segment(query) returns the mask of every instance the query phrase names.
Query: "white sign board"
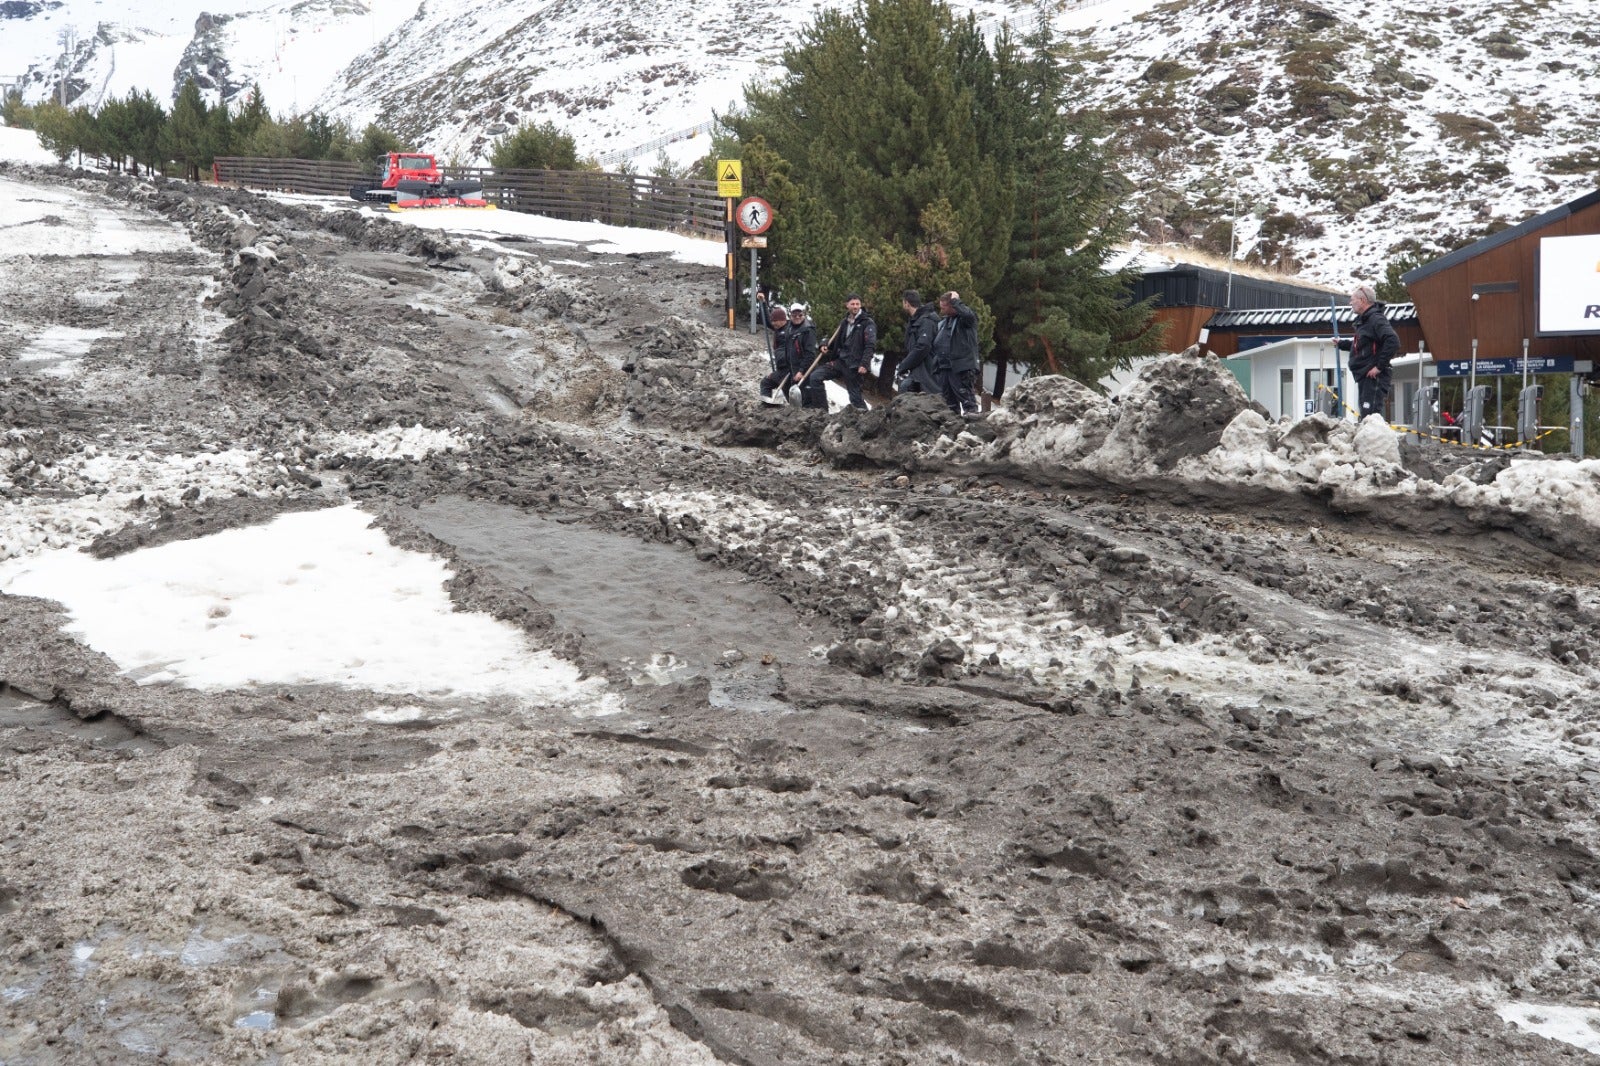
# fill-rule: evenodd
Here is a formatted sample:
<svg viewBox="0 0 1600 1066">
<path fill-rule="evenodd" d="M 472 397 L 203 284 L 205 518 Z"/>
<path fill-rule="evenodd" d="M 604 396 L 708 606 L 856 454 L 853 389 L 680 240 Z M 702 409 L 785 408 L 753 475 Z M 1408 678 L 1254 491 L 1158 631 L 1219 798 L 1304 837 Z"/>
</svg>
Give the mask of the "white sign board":
<svg viewBox="0 0 1600 1066">
<path fill-rule="evenodd" d="M 1540 336 L 1569 335 L 1600 335 L 1600 233 L 1574 236 L 1548 237 L 1540 239 L 1536 274 L 1538 289 L 1536 333 Z"/>
</svg>

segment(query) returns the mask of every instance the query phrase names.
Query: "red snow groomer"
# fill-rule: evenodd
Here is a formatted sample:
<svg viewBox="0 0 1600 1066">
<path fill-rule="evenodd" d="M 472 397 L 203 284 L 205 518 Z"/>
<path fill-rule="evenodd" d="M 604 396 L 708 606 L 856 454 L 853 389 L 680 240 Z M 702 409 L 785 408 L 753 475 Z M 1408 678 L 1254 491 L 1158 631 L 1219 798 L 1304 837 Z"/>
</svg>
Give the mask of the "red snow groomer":
<svg viewBox="0 0 1600 1066">
<path fill-rule="evenodd" d="M 351 187 L 351 198 L 361 202 L 387 203 L 391 209 L 443 207 L 487 208 L 493 206 L 479 196 L 483 188 L 482 182 L 476 179 L 445 179 L 433 155 L 421 153 L 389 153 L 377 159 L 376 175 Z"/>
</svg>

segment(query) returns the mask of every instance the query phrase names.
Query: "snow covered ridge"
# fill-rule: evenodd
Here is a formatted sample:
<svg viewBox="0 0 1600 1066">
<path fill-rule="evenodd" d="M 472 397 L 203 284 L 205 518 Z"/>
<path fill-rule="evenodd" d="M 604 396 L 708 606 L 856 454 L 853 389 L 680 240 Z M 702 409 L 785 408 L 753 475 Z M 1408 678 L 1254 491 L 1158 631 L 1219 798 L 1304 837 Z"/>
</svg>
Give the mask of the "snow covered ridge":
<svg viewBox="0 0 1600 1066">
<path fill-rule="evenodd" d="M 1076 38 L 1085 94 L 1112 119 L 1110 133 L 1135 184 L 1134 207 L 1151 240 L 1196 236 L 1226 255 L 1230 218 L 1239 218 L 1240 252 L 1267 264 L 1301 265 L 1308 276 L 1330 284 L 1382 278 L 1386 266 L 1404 257 L 1427 259 L 1484 235 L 1492 223 L 1512 224 L 1591 190 L 1597 165 L 1590 118 L 1600 106 L 1595 79 L 1592 0 L 1548 0 L 1511 6 L 1491 0 L 1376 0 L 1358 5 L 1268 0 L 1201 0 L 1157 5 L 1128 19 L 1094 27 Z"/>
<path fill-rule="evenodd" d="M 1586 117 L 1600 109 L 1593 67 L 1591 0 L 1548 0 L 1512 6 L 1493 0 L 1376 0 L 1357 6 L 1271 0 L 1120 0 L 1058 9 L 1055 29 L 1076 44 L 1085 103 L 1103 112 L 1135 189 L 1131 198 L 1148 239 L 1196 240 L 1225 253 L 1231 219 L 1238 218 L 1242 252 L 1266 263 L 1302 264 L 1307 276 L 1333 284 L 1378 278 L 1395 259 L 1447 250 L 1479 236 L 1495 221 L 1514 222 L 1589 191 L 1598 164 Z M 88 106 L 140 87 L 168 102 L 186 75 L 195 74 L 210 100 L 259 81 L 274 112 L 321 110 L 358 128 L 379 120 L 419 146 L 466 161 L 485 157 L 494 139 L 523 123 L 552 121 L 572 133 L 584 154 L 626 149 L 699 124 L 740 101 L 745 84 L 774 73 L 782 48 L 830 2 L 763 0 L 733 7 L 669 2 L 633 10 L 591 0 L 513 0 L 478 8 L 410 0 L 128 0 L 111 11 L 97 0 L 62 0 L 5 20 L 0 37 L 0 71 L 22 72 L 30 103 L 50 95 L 61 54 L 57 32 L 76 25 L 81 40 L 71 59 L 70 91 Z M 1034 5 L 992 0 L 957 0 L 985 25 L 1029 26 Z M 700 136 L 670 146 L 677 165 L 700 157 L 710 145 Z M 654 152 L 634 163 L 649 169 Z"/>
</svg>

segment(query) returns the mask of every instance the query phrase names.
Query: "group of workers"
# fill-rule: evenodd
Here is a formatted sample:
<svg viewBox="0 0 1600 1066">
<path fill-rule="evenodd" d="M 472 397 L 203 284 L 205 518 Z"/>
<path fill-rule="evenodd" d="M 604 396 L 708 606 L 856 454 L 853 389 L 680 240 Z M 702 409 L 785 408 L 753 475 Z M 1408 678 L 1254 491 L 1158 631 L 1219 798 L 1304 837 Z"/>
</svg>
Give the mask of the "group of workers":
<svg viewBox="0 0 1600 1066">
<path fill-rule="evenodd" d="M 845 299 L 845 316 L 826 341 L 820 343 L 804 303 L 792 302 L 786 309 L 763 292 L 757 292 L 758 318 L 771 332 L 770 342 L 771 370 L 759 383 L 762 402 L 775 406 L 787 405 L 789 388 L 797 388 L 802 408 L 828 409 L 824 383 L 836 380 L 845 388 L 851 408 L 867 408 L 862 391 L 878 342 L 877 324 L 857 293 Z M 979 347 L 976 315 L 953 290 L 942 294 L 936 302 L 924 303 L 917 289 L 902 293 L 902 308 L 907 316 L 905 350 L 896 367 L 895 384 L 897 392 L 940 395 L 951 411 L 969 419 L 980 417 L 981 409 L 974 390 L 979 371 Z"/>
</svg>

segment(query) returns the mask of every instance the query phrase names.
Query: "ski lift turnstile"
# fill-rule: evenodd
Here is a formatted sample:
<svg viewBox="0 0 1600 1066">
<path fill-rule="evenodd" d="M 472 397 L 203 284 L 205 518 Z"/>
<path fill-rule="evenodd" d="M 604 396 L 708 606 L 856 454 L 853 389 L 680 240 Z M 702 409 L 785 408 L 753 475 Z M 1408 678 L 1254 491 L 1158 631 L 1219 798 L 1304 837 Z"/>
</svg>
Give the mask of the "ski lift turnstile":
<svg viewBox="0 0 1600 1066">
<path fill-rule="evenodd" d="M 1418 394 L 1412 408 L 1412 427 L 1425 439 L 1449 439 L 1444 427 L 1436 425 L 1431 417 L 1440 397 L 1438 385 L 1424 385 L 1424 378 L 1465 378 L 1462 410 L 1458 422 L 1462 444 L 1495 446 L 1506 443 L 1514 432 L 1516 444 L 1526 446 L 1556 430 L 1567 430 L 1570 436 L 1570 454 L 1582 458 L 1586 452 L 1583 430 L 1584 399 L 1588 391 L 1588 376 L 1594 373 L 1594 361 L 1562 357 L 1529 357 L 1526 344 L 1522 358 L 1437 359 L 1419 362 L 1417 372 Z M 1546 386 L 1533 381 L 1534 375 L 1569 374 L 1570 424 L 1558 426 L 1542 425 L 1541 412 Z M 1520 377 L 1523 382 L 1517 394 L 1517 412 L 1515 426 L 1492 425 L 1488 421 L 1491 385 L 1477 383 L 1486 378 L 1501 380 Z"/>
</svg>

